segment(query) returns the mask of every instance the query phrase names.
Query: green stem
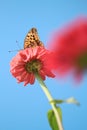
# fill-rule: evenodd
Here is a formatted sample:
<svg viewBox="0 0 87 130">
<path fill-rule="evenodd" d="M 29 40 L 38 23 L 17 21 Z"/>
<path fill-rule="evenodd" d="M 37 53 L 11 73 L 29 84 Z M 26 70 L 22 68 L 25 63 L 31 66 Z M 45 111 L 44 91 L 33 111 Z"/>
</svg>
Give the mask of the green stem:
<svg viewBox="0 0 87 130">
<path fill-rule="evenodd" d="M 54 100 L 51 95 L 48 89 L 42 79 L 39 74 L 36 73 L 35 75 L 40 84 L 40 85 L 46 96 L 49 102 L 50 102 Z M 55 103 L 52 102 L 51 105 L 55 115 L 56 119 L 59 129 L 59 130 L 63 130 L 63 128 L 61 120 L 58 112 L 56 107 Z"/>
</svg>

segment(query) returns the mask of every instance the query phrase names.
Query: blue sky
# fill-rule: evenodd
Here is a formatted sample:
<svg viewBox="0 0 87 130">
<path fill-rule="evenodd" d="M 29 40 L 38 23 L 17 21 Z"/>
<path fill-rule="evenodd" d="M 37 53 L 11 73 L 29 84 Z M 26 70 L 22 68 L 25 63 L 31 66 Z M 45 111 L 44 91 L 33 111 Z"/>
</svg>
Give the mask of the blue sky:
<svg viewBox="0 0 87 130">
<path fill-rule="evenodd" d="M 40 35 L 41 40 L 47 47 L 47 42 L 49 38 L 51 33 L 56 29 L 60 28 L 64 25 L 70 21 L 71 21 L 79 16 L 83 15 L 87 15 L 87 1 L 85 0 L 70 0 L 72 1 L 66 0 L 67 1 L 61 0 L 62 1 L 56 0 L 44 0 L 40 1 L 40 0 L 35 1 L 23 0 L 17 0 L 13 1 L 9 0 L 8 1 L 2 0 L 4 1 L 0 1 L 0 47 L 1 45 L 0 66 L 0 130 L 31 130 L 29 129 L 36 130 L 34 129 L 41 130 L 51 130 L 47 120 L 47 114 L 46 116 L 47 111 L 51 108 L 48 102 L 37 81 L 35 83 L 33 86 L 29 85 L 27 87 L 23 87 L 23 83 L 19 84 L 17 84 L 16 79 L 11 76 L 10 72 L 10 68 L 9 64 L 13 56 L 15 56 L 17 52 L 14 52 L 10 53 L 7 51 L 12 50 L 17 50 L 23 48 L 24 40 L 25 37 L 30 28 L 35 27 L 38 29 L 39 37 Z M 64 99 L 73 96 L 80 102 L 81 106 L 79 107 L 72 105 L 65 104 L 61 105 L 62 110 L 63 114 L 63 120 L 64 130 L 86 130 L 87 128 L 87 105 L 86 101 L 87 95 L 87 75 L 86 75 L 81 83 L 77 86 L 76 86 L 72 77 L 69 77 L 65 79 L 60 79 L 56 80 L 56 79 L 47 78 L 45 82 L 52 94 L 54 98 L 62 98 Z M 19 48 L 17 44 L 16 41 L 17 40 L 20 46 Z"/>
</svg>

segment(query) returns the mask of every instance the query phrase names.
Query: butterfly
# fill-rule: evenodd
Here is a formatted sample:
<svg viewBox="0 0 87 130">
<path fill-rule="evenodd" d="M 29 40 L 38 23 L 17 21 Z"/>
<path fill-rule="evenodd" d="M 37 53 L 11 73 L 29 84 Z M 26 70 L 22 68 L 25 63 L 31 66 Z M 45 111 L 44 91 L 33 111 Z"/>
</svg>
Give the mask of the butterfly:
<svg viewBox="0 0 87 130">
<path fill-rule="evenodd" d="M 37 30 L 36 28 L 31 28 L 31 29 L 27 34 L 24 40 L 24 49 L 32 47 L 41 46 L 43 46 L 43 43 L 40 41 Z"/>
<path fill-rule="evenodd" d="M 31 28 L 31 29 L 27 34 L 24 40 L 24 48 L 22 49 L 21 50 L 28 48 L 39 46 L 44 46 L 42 42 L 41 42 L 39 37 L 38 34 L 37 29 L 35 28 Z M 13 50 L 14 51 L 10 51 L 8 52 L 18 51 L 20 50 Z M 17 43 L 18 43 L 18 42 L 17 41 Z"/>
</svg>

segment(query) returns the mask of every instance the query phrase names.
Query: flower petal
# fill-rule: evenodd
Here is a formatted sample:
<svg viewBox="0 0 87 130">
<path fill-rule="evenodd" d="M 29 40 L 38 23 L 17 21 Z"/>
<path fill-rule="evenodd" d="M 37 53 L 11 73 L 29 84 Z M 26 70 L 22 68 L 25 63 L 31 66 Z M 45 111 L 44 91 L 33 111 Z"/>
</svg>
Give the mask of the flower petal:
<svg viewBox="0 0 87 130">
<path fill-rule="evenodd" d="M 33 60 L 36 61 L 34 60 L 38 61 L 37 60 L 41 61 L 37 63 L 40 64 L 41 64 L 41 68 L 40 69 L 40 65 L 37 65 L 37 67 L 35 69 L 38 67 L 39 67 L 38 70 L 40 72 L 38 72 L 42 78 L 44 80 L 45 80 L 45 76 L 51 77 L 53 78 L 54 76 L 49 68 L 49 67 L 46 62 L 47 62 L 48 53 L 51 53 L 43 47 L 38 46 L 34 48 L 27 48 L 18 52 L 18 54 L 14 57 L 10 63 L 10 71 L 15 78 L 17 79 L 18 83 L 23 82 L 24 82 L 24 86 L 26 86 L 28 83 L 33 84 L 34 84 L 35 80 L 35 77 L 33 71 L 28 72 L 30 71 L 28 71 L 30 69 L 28 68 L 29 69 L 27 71 L 26 68 L 25 66 L 27 65 L 27 67 L 30 67 L 28 65 L 29 62 L 31 63 L 29 65 L 33 65 L 34 66 L 32 67 L 36 66 L 34 65 L 33 64 Z M 44 67 L 46 64 L 46 68 Z"/>
</svg>

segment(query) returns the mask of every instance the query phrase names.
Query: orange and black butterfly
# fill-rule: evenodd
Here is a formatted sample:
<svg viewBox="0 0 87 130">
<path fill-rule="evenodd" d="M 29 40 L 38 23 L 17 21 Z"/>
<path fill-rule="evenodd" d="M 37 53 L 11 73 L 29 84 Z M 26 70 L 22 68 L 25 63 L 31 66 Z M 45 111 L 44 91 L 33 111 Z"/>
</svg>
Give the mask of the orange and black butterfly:
<svg viewBox="0 0 87 130">
<path fill-rule="evenodd" d="M 37 30 L 36 28 L 32 28 L 28 33 L 25 38 L 24 43 L 24 49 L 32 47 L 41 46 L 43 46 L 43 44 L 40 40 L 38 35 Z"/>
<path fill-rule="evenodd" d="M 31 28 L 31 29 L 27 34 L 24 40 L 24 48 L 23 49 L 19 49 L 21 50 L 32 47 L 40 46 L 44 46 L 42 42 L 40 41 L 37 30 L 36 28 Z M 15 51 L 20 51 L 18 50 L 12 50 Z M 13 51 L 8 51 L 11 52 Z"/>
</svg>

